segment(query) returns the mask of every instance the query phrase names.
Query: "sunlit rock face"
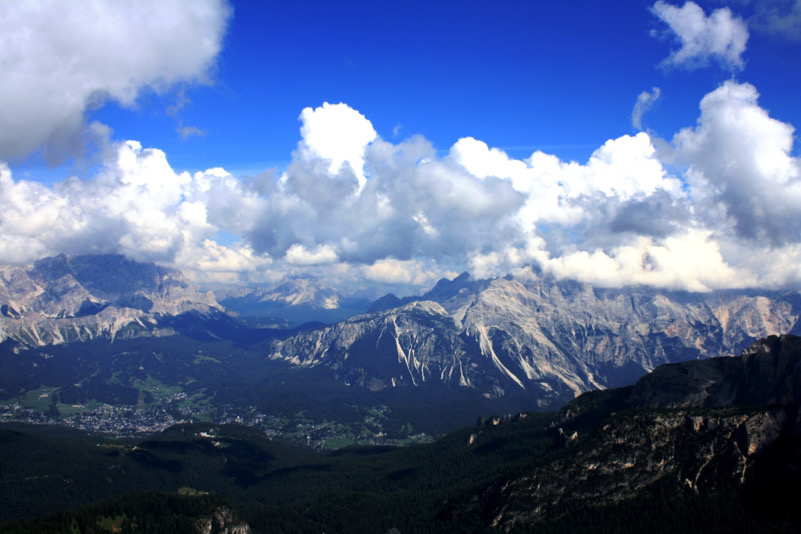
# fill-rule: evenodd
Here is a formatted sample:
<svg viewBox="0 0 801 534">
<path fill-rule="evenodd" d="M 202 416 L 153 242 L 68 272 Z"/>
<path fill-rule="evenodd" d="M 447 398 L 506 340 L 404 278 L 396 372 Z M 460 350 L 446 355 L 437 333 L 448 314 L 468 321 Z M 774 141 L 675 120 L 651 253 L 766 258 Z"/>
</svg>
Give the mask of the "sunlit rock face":
<svg viewBox="0 0 801 534">
<path fill-rule="evenodd" d="M 541 407 L 561 403 L 586 390 L 628 385 L 660 364 L 738 354 L 757 338 L 791 332 L 799 322 L 799 294 L 761 294 L 741 292 L 698 294 L 659 291 L 646 288 L 598 289 L 586 284 L 533 277 L 519 278 L 509 276 L 492 280 L 473 280 L 466 274 L 451 281 L 444 280 L 421 298 L 380 299 L 369 312 L 332 326 L 304 332 L 274 343 L 267 349 L 271 358 L 284 359 L 301 366 L 327 366 L 342 380 L 371 389 L 439 382 L 451 387 L 475 388 L 489 398 L 521 393 L 532 397 Z"/>
<path fill-rule="evenodd" d="M 62 255 L 43 259 L 25 267 L 0 267 L 0 340 L 10 339 L 26 345 L 35 346 L 101 338 L 131 337 L 137 335 L 167 333 L 160 325 L 162 318 L 191 312 L 201 314 L 220 313 L 222 309 L 211 293 L 201 293 L 178 271 L 161 267 L 151 263 L 139 263 L 118 255 L 91 255 L 68 257 Z"/>
</svg>

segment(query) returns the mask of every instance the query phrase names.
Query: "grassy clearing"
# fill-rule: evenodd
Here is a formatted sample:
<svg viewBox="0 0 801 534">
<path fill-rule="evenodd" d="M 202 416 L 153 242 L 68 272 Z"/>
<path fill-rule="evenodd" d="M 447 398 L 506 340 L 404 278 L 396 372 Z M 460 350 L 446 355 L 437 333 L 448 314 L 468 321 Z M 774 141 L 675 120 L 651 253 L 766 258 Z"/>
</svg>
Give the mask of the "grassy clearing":
<svg viewBox="0 0 801 534">
<path fill-rule="evenodd" d="M 339 449 L 345 447 L 357 444 L 355 440 L 348 438 L 330 438 L 325 441 L 325 445 L 326 449 L 331 450 Z"/>
<path fill-rule="evenodd" d="M 93 400 L 80 405 L 65 404 L 61 402 L 57 403 L 57 408 L 62 417 L 67 417 L 76 414 L 91 412 L 99 408 L 103 404 L 98 401 Z"/>
<path fill-rule="evenodd" d="M 33 409 L 37 411 L 47 411 L 52 403 L 52 395 L 58 392 L 59 388 L 44 386 L 39 388 L 25 392 L 26 393 L 18 398 L 18 402 L 24 407 Z"/>
<path fill-rule="evenodd" d="M 148 375 L 146 379 L 138 379 L 133 380 L 131 385 L 142 392 L 146 391 L 151 394 L 155 402 L 170 398 L 175 395 L 183 392 L 182 387 L 177 385 L 173 386 L 168 385 L 163 382 Z M 140 394 L 140 399 L 143 397 Z"/>
<path fill-rule="evenodd" d="M 193 363 L 197 365 L 203 362 L 210 362 L 218 364 L 223 363 L 219 359 L 209 356 L 202 354 L 196 354 L 193 359 Z"/>
</svg>

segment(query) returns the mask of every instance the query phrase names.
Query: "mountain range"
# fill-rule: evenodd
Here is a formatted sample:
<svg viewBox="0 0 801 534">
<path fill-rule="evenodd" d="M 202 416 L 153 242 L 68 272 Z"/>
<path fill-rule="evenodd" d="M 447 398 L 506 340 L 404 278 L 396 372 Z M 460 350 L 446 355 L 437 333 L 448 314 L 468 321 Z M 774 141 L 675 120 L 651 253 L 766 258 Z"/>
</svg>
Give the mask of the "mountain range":
<svg viewBox="0 0 801 534">
<path fill-rule="evenodd" d="M 801 332 L 801 295 L 796 292 L 723 291 L 706 293 L 667 292 L 644 287 L 608 289 L 543 276 L 534 271 L 487 280 L 474 280 L 467 272 L 451 280 L 444 279 L 420 297 L 386 296 L 361 308 L 367 311 L 333 324 L 307 325 L 299 329 L 253 329 L 227 313 L 211 292 L 201 293 L 178 271 L 113 255 L 57 256 L 23 267 L 0 268 L 0 339 L 17 344 L 15 350 L 91 340 L 114 340 L 183 334 L 205 339 L 225 339 L 248 347 L 266 362 L 281 362 L 301 370 L 315 369 L 335 382 L 373 392 L 433 387 L 446 392 L 468 391 L 490 399 L 518 399 L 518 405 L 543 408 L 558 407 L 584 391 L 627 385 L 662 364 L 736 354 L 764 336 Z M 309 306 L 345 313 L 344 300 L 322 281 L 296 278 L 259 292 L 227 297 L 222 302 L 270 302 L 301 314 Z"/>
<path fill-rule="evenodd" d="M 284 320 L 286 326 L 297 325 L 307 322 L 335 323 L 356 314 L 366 311 L 370 305 L 370 301 L 361 298 L 345 297 L 324 281 L 313 277 L 289 276 L 273 285 L 265 287 L 231 287 L 214 290 L 221 304 L 228 310 L 242 316 L 266 317 Z"/>
<path fill-rule="evenodd" d="M 504 478 L 485 488 L 481 497 L 463 505 L 473 513 L 480 513 L 491 526 L 507 531 L 563 516 L 565 510 L 590 505 L 597 507 L 640 499 L 656 488 L 669 486 L 693 500 L 729 494 L 739 506 L 758 508 L 762 514 L 786 515 L 791 495 L 801 488 L 801 472 L 797 461 L 801 452 L 801 338 L 794 336 L 773 336 L 756 342 L 740 356 L 663 365 L 628 388 L 585 394 L 561 409 L 551 426 L 557 428 L 566 452 L 519 475 Z M 597 418 L 599 410 L 610 417 L 595 428 L 580 419 Z M 586 429 L 591 430 L 585 439 L 580 435 Z M 745 525 L 740 525 L 737 530 L 748 531 Z"/>
<path fill-rule="evenodd" d="M 213 524 L 230 531 L 505 531 L 738 531 L 794 530 L 801 522 L 791 502 L 801 486 L 801 347 L 798 294 L 742 291 L 695 294 L 641 288 L 607 289 L 545 277 L 535 272 L 478 281 L 466 274 L 439 283 L 419 297 L 384 296 L 361 313 L 334 324 L 309 324 L 293 329 L 251 328 L 175 271 L 117 256 L 60 256 L 0 270 L 0 396 L 3 400 L 0 429 L 0 532 L 130 529 L 167 520 L 189 533 Z M 373 443 L 382 438 L 413 439 L 413 427 L 442 437 L 427 445 L 350 447 L 319 455 L 282 444 L 283 435 L 308 445 L 320 433 L 326 444 Z M 73 428 L 21 425 L 10 421 L 64 423 Z M 59 514 L 29 524 L 21 519 L 59 510 Z M 478 410 L 510 408 L 505 417 Z M 481 414 L 474 425 L 452 431 Z"/>
<path fill-rule="evenodd" d="M 271 342 L 264 347 L 270 358 L 287 361 L 298 366 L 328 368 L 334 378 L 372 390 L 436 382 L 446 387 L 475 389 L 487 397 L 524 396 L 541 407 L 557 406 L 585 391 L 629 384 L 661 364 L 740 353 L 757 338 L 800 331 L 801 301 L 798 293 L 718 292 L 699 294 L 659 291 L 647 288 L 601 289 L 577 282 L 556 280 L 531 273 L 527 275 L 475 281 L 466 272 L 453 280 L 442 280 L 424 296 L 399 299 L 390 295 L 374 303 L 369 312 L 333 325 L 303 331 Z"/>
<path fill-rule="evenodd" d="M 222 314 L 224 309 L 216 301 L 212 293 L 200 293 L 179 271 L 147 263 L 136 262 L 119 255 L 89 255 L 69 257 L 61 255 L 40 260 L 26 267 L 0 267 L 0 340 L 13 340 L 25 346 L 39 346 L 104 338 L 111 340 L 146 335 L 167 335 L 175 331 L 165 323 L 163 319 L 189 314 L 204 318 Z"/>
</svg>

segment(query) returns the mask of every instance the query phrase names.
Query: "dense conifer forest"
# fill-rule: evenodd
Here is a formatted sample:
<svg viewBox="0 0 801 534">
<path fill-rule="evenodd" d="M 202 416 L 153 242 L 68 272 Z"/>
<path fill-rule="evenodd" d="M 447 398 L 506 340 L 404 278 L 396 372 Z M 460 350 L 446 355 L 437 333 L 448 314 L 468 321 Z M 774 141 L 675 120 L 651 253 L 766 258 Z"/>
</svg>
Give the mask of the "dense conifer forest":
<svg viewBox="0 0 801 534">
<path fill-rule="evenodd" d="M 564 413 L 527 413 L 503 417 L 482 417 L 474 425 L 449 434 L 432 443 L 405 447 L 351 447 L 321 454 L 271 440 L 255 429 L 232 425 L 185 424 L 144 439 L 111 439 L 53 427 L 16 426 L 0 428 L 0 497 L 1 532 L 191 532 L 198 520 L 222 509 L 251 526 L 254 532 L 386 532 L 395 527 L 402 532 L 494 532 L 488 513 L 496 508 L 497 485 L 572 454 L 583 445 L 565 445 L 564 435 L 587 436 L 586 444 L 602 438 L 610 420 L 631 421 L 645 413 L 664 414 L 672 410 L 626 410 L 624 402 L 630 389 L 586 393 L 567 407 L 575 416 L 565 423 Z M 536 524 L 515 526 L 512 531 L 561 532 L 591 531 L 600 532 L 789 532 L 801 528 L 801 516 L 790 502 L 800 486 L 798 477 L 774 476 L 744 487 L 722 480 L 713 491 L 697 493 L 668 474 L 630 499 L 598 505 L 591 500 L 554 508 Z M 777 458 L 791 456 L 799 449 L 796 441 L 784 440 Z M 694 410 L 694 417 L 722 411 Z M 747 414 L 751 407 L 724 410 Z"/>
</svg>

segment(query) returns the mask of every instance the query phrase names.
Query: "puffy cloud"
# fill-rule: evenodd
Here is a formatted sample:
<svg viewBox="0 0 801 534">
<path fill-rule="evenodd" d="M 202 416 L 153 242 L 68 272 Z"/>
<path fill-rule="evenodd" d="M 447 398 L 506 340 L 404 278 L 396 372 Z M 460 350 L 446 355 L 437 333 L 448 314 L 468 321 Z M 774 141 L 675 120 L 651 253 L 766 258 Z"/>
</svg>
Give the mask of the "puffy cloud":
<svg viewBox="0 0 801 534">
<path fill-rule="evenodd" d="M 358 180 L 360 187 L 364 185 L 365 179 L 363 172 L 365 147 L 376 138 L 377 134 L 372 125 L 362 114 L 343 103 L 333 104 L 326 103 L 314 109 L 307 107 L 300 114 L 302 142 L 298 145 L 304 159 L 313 159 L 320 158 L 328 162 L 328 173 L 337 174 L 346 162 Z"/>
<path fill-rule="evenodd" d="M 369 263 L 389 257 L 405 260 L 420 256 L 438 258 L 450 256 L 461 257 L 466 249 L 491 245 L 495 234 L 514 231 L 512 219 L 525 198 L 507 179 L 476 177 L 449 160 L 438 160 L 434 148 L 419 136 L 394 145 L 377 137 L 364 148 L 364 166 L 354 169 L 351 165 L 333 166 L 305 148 L 311 144 L 304 136 L 287 171 L 270 187 L 269 198 L 256 223 L 246 236 L 256 250 L 266 252 L 275 257 L 284 256 L 294 245 L 302 245 L 306 251 L 322 245 L 345 262 Z M 357 172 L 367 177 L 360 188 Z M 305 136 L 311 131 L 304 122 L 301 132 Z"/>
<path fill-rule="evenodd" d="M 684 128 L 674 136 L 675 155 L 679 161 L 688 166 L 687 178 L 698 201 L 708 206 L 707 212 L 719 219 L 706 222 L 723 235 L 733 228 L 738 237 L 774 245 L 801 242 L 801 163 L 792 153 L 794 127 L 772 118 L 757 104 L 758 94 L 755 87 L 749 84 L 727 81 L 720 87 L 703 98 L 700 105 L 701 115 L 695 128 Z"/>
<path fill-rule="evenodd" d="M 749 35 L 745 22 L 739 17 L 734 17 L 729 8 L 721 8 L 714 11 L 707 17 L 702 8 L 690 0 L 680 8 L 659 0 L 651 8 L 652 12 L 669 27 L 681 45 L 679 49 L 673 51 L 663 64 L 695 68 L 706 64 L 711 57 L 727 68 L 742 68 L 744 64 L 742 58 Z"/>
<path fill-rule="evenodd" d="M 288 263 L 295 265 L 310 265 L 329 264 L 337 261 L 338 257 L 333 248 L 327 245 L 320 245 L 311 250 L 306 249 L 304 246 L 296 243 L 291 246 L 286 252 L 285 259 Z"/>
<path fill-rule="evenodd" d="M 638 130 L 642 130 L 642 117 L 653 105 L 659 98 L 661 94 L 661 91 L 659 87 L 653 87 L 652 92 L 643 91 L 643 92 L 639 94 L 633 110 L 631 119 L 633 127 Z"/>
<path fill-rule="evenodd" d="M 721 255 L 718 244 L 705 232 L 690 230 L 680 235 L 672 236 L 659 241 L 640 237 L 630 244 L 619 246 L 608 252 L 601 250 L 575 252 L 541 262 L 543 270 L 561 278 L 577 279 L 603 287 L 621 287 L 629 285 L 646 285 L 664 288 L 694 291 L 705 291 L 724 288 L 747 287 L 755 282 L 755 278 L 743 270 L 732 268 Z"/>
<path fill-rule="evenodd" d="M 64 2 L 57 0 L 43 0 L 34 2 L 0 2 L 0 34 L 4 37 L 0 50 L 0 69 L 3 73 L 0 95 L 0 159 L 19 159 L 44 146 L 46 155 L 53 161 L 79 153 L 85 141 L 87 111 L 99 107 L 105 100 L 113 100 L 125 106 L 133 106 L 142 89 L 163 91 L 176 84 L 208 80 L 209 72 L 220 50 L 230 10 L 225 0 L 180 1 L 144 0 L 133 2 Z"/>
<path fill-rule="evenodd" d="M 420 286 L 432 283 L 443 276 L 454 277 L 456 273 L 444 273 L 428 267 L 422 262 L 418 260 L 399 260 L 392 258 L 385 258 L 377 261 L 370 265 L 363 266 L 361 270 L 368 280 L 384 284 L 400 284 Z"/>
<path fill-rule="evenodd" d="M 140 260 L 172 264 L 205 284 L 273 281 L 287 274 L 307 272 L 356 286 L 365 283 L 420 287 L 467 267 L 478 277 L 501 275 L 533 263 L 542 272 L 610 287 L 634 284 L 699 291 L 728 287 L 801 287 L 801 161 L 793 155 L 794 127 L 771 117 L 759 105 L 756 87 L 730 80 L 702 98 L 698 122 L 665 141 L 644 132 L 609 139 L 584 162 L 564 161 L 540 150 L 521 160 L 470 136 L 458 140 L 443 156 L 422 136 L 391 142 L 379 137 L 369 119 L 343 102 L 306 108 L 300 114 L 300 140 L 287 168 L 251 179 L 237 178 L 219 167 L 192 174 L 173 170 L 164 153 L 132 141 L 110 144 L 110 128 L 88 120 L 89 112 L 109 99 L 133 107 L 142 91 L 178 88 L 175 103 L 167 111 L 184 137 L 203 133 L 180 120 L 181 110 L 189 103 L 184 86 L 209 80 L 231 11 L 224 0 L 72 3 L 44 0 L 0 3 L 0 64 L 5 78 L 0 90 L 0 158 L 22 158 L 41 147 L 53 158 L 77 153 L 87 141 L 99 147 L 104 166 L 90 179 L 68 178 L 49 187 L 34 181 L 14 179 L 8 166 L 0 162 L 0 263 L 21 263 L 54 253 L 120 252 Z M 694 68 L 713 60 L 731 69 L 742 67 L 748 36 L 746 24 L 725 7 L 708 15 L 693 1 L 677 7 L 660 0 L 651 9 L 679 42 L 664 64 Z M 792 37 L 797 34 L 800 0 L 775 0 L 754 6 L 753 25 Z M 642 117 L 661 95 L 657 87 L 638 95 L 631 117 L 633 127 L 642 131 Z"/>
<path fill-rule="evenodd" d="M 458 140 L 443 157 L 419 135 L 393 144 L 377 136 L 367 118 L 341 103 L 321 131 L 316 114 L 326 106 L 301 115 L 301 139 L 286 170 L 245 180 L 218 168 L 192 174 L 173 170 L 163 152 L 129 141 L 110 146 L 104 167 L 90 180 L 70 178 L 48 187 L 34 181 L 14 180 L 7 166 L 0 167 L 0 236 L 0 262 L 24 262 L 52 253 L 121 252 L 140 260 L 165 262 L 180 268 L 201 282 L 213 283 L 275 280 L 287 274 L 310 273 L 353 288 L 375 283 L 394 289 L 424 286 L 467 267 L 477 277 L 501 275 L 531 264 L 554 276 L 573 278 L 608 287 L 635 284 L 699 291 L 728 287 L 798 287 L 801 283 L 801 166 L 792 153 L 794 128 L 771 117 L 759 105 L 755 87 L 729 81 L 702 99 L 697 125 L 680 130 L 669 143 L 643 132 L 608 140 L 583 163 L 565 161 L 539 151 L 519 160 L 472 137 Z M 356 124 L 364 136 L 341 149 L 330 148 L 314 133 L 348 131 Z"/>
<path fill-rule="evenodd" d="M 275 282 L 283 275 L 270 272 L 273 262 L 272 258 L 255 254 L 251 248 L 242 243 L 235 243 L 229 246 L 222 245 L 211 239 L 205 239 L 198 243 L 189 242 L 179 251 L 172 263 L 179 268 L 188 276 L 198 282 L 208 285 L 241 285 L 250 283 L 269 282 Z"/>
<path fill-rule="evenodd" d="M 526 191 L 526 203 L 516 215 L 526 238 L 523 243 L 504 240 L 491 250 L 474 251 L 468 258 L 470 269 L 484 277 L 508 272 L 525 263 L 533 263 L 554 276 L 580 279 L 604 286 L 639 284 L 696 291 L 728 287 L 798 287 L 801 273 L 796 264 L 801 236 L 800 160 L 792 155 L 793 127 L 772 118 L 758 105 L 755 87 L 730 81 L 703 98 L 697 126 L 681 130 L 670 144 L 641 133 L 608 141 L 583 165 L 538 152 L 521 162 L 474 139 L 459 140 L 449 154 L 477 176 L 503 176 L 511 178 L 517 190 Z M 662 162 L 668 163 L 679 175 L 669 175 Z"/>
<path fill-rule="evenodd" d="M 0 200 L 5 208 L 0 220 L 0 232 L 4 246 L 0 248 L 0 263 L 24 263 L 54 253 L 122 253 L 139 260 L 169 263 L 191 271 L 234 272 L 251 271 L 270 262 L 269 256 L 257 257 L 250 248 L 239 242 L 228 248 L 211 239 L 221 231 L 237 231 L 248 215 L 227 217 L 247 209 L 258 209 L 259 199 L 245 184 L 220 169 L 211 169 L 202 174 L 176 173 L 170 166 L 164 153 L 154 149 L 143 149 L 138 142 L 129 141 L 115 145 L 103 169 L 91 180 L 67 179 L 50 187 L 32 181 L 14 180 L 7 166 L 0 166 Z"/>
<path fill-rule="evenodd" d="M 546 248 L 551 252 L 573 247 L 577 234 L 591 246 L 599 245 L 602 238 L 608 243 L 612 234 L 626 231 L 654 235 L 667 235 L 676 228 L 675 219 L 685 214 L 680 206 L 684 195 L 680 181 L 666 174 L 648 134 L 642 133 L 633 136 L 624 136 L 608 141 L 593 153 L 585 166 L 574 162 L 563 162 L 554 156 L 537 151 L 525 161 L 511 159 L 504 153 L 472 138 L 461 139 L 451 150 L 450 156 L 475 175 L 484 177 L 493 175 L 510 178 L 517 190 L 525 193 L 525 203 L 516 215 L 518 226 L 529 241 L 533 236 L 548 234 Z M 631 220 L 638 207 L 646 204 L 656 207 L 667 217 L 651 219 L 646 227 L 644 222 Z"/>
</svg>

